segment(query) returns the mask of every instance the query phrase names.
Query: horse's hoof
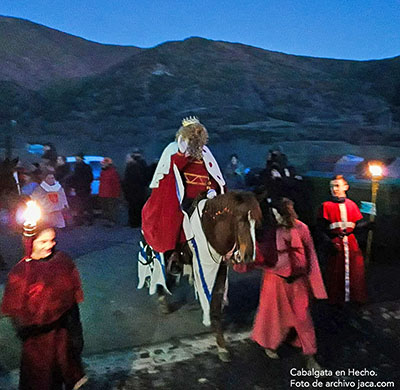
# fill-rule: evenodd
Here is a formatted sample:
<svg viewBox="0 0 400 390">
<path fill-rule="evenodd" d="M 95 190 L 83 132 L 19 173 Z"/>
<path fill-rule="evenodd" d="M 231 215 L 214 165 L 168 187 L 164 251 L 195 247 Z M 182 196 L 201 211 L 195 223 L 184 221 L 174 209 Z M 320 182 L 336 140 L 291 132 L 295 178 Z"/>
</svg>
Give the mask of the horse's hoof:
<svg viewBox="0 0 400 390">
<path fill-rule="evenodd" d="M 224 349 L 220 349 L 218 350 L 218 354 L 219 360 L 221 360 L 223 362 L 230 362 L 231 360 L 231 355 L 228 350 Z"/>
<path fill-rule="evenodd" d="M 318 371 L 322 371 L 322 368 L 319 363 L 318 363 L 313 355 L 309 356 L 306 356 L 306 368 L 310 370 Z"/>
<path fill-rule="evenodd" d="M 171 313 L 171 309 L 168 303 L 167 302 L 165 297 L 163 296 L 164 297 L 159 297 L 158 300 L 160 312 L 163 314 L 169 314 Z"/>
<path fill-rule="evenodd" d="M 279 355 L 273 350 L 271 349 L 265 348 L 264 351 L 267 357 L 274 360 L 280 359 Z"/>
<path fill-rule="evenodd" d="M 160 309 L 161 313 L 165 315 L 166 315 L 171 313 L 171 308 L 170 310 L 169 306 L 161 306 Z"/>
</svg>

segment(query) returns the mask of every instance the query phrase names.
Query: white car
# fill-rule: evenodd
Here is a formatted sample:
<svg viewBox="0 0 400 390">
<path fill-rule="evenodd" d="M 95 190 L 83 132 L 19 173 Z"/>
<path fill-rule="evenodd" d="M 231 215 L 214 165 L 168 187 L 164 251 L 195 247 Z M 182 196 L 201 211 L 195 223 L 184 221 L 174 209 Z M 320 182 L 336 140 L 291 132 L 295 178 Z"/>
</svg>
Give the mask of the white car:
<svg viewBox="0 0 400 390">
<path fill-rule="evenodd" d="M 99 189 L 100 180 L 101 166 L 101 161 L 105 158 L 101 156 L 95 156 L 85 155 L 83 159 L 83 161 L 92 167 L 93 177 L 94 178 L 91 184 L 91 191 L 92 195 L 98 195 Z M 73 170 L 76 162 L 76 160 L 75 156 L 71 156 L 66 158 L 67 165 L 68 163 L 72 169 L 70 170 Z"/>
</svg>

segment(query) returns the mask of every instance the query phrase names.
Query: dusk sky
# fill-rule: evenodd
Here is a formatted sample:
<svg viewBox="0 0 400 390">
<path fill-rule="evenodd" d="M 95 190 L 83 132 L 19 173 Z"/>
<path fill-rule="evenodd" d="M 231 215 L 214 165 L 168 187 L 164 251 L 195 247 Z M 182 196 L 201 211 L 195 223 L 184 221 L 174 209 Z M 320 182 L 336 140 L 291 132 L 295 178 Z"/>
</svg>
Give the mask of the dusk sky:
<svg viewBox="0 0 400 390">
<path fill-rule="evenodd" d="M 255 0 L 249 1 L 171 0 L 0 0 L 0 15 L 25 18 L 34 22 L 94 41 L 103 43 L 138 46 L 143 48 L 152 47 L 166 41 L 181 40 L 191 36 L 198 36 L 215 40 L 237 42 L 283 53 L 321 57 L 364 60 L 386 58 L 400 55 L 400 0 Z"/>
</svg>

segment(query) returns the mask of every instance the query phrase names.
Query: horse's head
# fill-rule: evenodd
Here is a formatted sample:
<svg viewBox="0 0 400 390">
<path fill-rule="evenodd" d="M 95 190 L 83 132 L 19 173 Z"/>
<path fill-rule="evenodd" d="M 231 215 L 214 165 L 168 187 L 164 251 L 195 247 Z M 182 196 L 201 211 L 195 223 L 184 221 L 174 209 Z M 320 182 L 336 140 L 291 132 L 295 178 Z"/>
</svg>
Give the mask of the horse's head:
<svg viewBox="0 0 400 390">
<path fill-rule="evenodd" d="M 255 228 L 256 224 L 260 223 L 262 216 L 259 205 L 254 195 L 248 192 L 231 192 L 216 197 L 207 202 L 203 213 L 202 222 L 203 229 L 208 241 L 215 250 L 220 254 L 241 262 L 249 262 L 254 261 L 255 255 Z"/>
<path fill-rule="evenodd" d="M 258 202 L 253 194 L 249 192 L 239 192 L 232 194 L 235 198 L 236 208 L 235 212 L 236 226 L 236 250 L 234 260 L 238 262 L 251 262 L 255 260 L 256 243 L 255 240 L 255 227 L 261 223 L 262 213 Z"/>
</svg>

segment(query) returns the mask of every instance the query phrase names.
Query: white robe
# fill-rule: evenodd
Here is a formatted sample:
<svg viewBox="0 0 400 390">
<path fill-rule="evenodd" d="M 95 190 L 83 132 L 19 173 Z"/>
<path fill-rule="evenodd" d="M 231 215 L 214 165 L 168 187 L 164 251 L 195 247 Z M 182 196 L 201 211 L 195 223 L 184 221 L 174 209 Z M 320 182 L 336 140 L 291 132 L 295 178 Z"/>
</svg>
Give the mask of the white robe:
<svg viewBox="0 0 400 390">
<path fill-rule="evenodd" d="M 50 185 L 43 181 L 34 191 L 31 196 L 32 199 L 38 202 L 43 214 L 43 219 L 53 227 L 61 228 L 65 227 L 65 222 L 62 210 L 69 207 L 64 190 L 61 185 L 56 181 L 54 185 Z"/>
</svg>

